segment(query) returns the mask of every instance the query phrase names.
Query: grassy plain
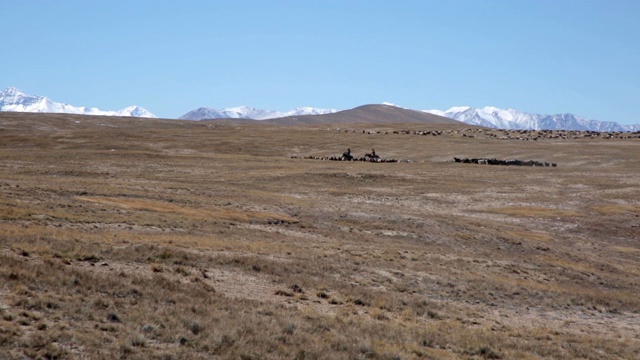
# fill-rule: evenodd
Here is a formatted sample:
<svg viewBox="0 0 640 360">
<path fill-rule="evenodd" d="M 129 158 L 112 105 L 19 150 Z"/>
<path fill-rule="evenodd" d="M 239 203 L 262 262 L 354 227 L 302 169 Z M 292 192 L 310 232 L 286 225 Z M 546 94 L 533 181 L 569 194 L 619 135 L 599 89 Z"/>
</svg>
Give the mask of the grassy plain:
<svg viewBox="0 0 640 360">
<path fill-rule="evenodd" d="M 36 358 L 79 359 L 293 358 L 302 359 L 541 359 L 568 358 L 597 359 L 640 359 L 640 139 L 581 139 L 522 141 L 462 136 L 466 125 L 315 125 L 297 126 L 0 113 L 0 359 Z M 337 162 L 297 159 L 290 156 L 339 156 L 348 146 L 356 156 L 373 149 L 384 158 L 411 159 L 408 163 Z M 532 160 L 558 163 L 558 167 L 513 167 L 453 163 L 453 156 Z M 441 136 L 394 134 L 393 130 L 444 130 Z"/>
</svg>

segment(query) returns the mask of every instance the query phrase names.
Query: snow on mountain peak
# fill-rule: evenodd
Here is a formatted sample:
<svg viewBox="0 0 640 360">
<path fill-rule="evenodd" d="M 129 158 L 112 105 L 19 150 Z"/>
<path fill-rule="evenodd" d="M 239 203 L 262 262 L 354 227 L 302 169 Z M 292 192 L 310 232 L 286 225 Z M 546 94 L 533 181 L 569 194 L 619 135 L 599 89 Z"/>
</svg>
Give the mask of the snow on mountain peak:
<svg viewBox="0 0 640 360">
<path fill-rule="evenodd" d="M 430 110 L 422 110 L 423 112 L 430 113 L 435 115 L 442 116 L 446 117 L 446 115 L 445 111 L 434 109 Z"/>
<path fill-rule="evenodd" d="M 116 112 L 118 114 L 115 116 L 123 116 L 138 117 L 151 118 L 155 118 L 156 116 L 147 110 L 139 106 L 133 105 L 135 106 L 130 106 Z"/>
<path fill-rule="evenodd" d="M 490 113 L 499 111 L 503 110 L 496 107 L 490 106 L 486 106 L 481 109 L 484 111 Z"/>
<path fill-rule="evenodd" d="M 0 97 L 11 96 L 19 95 L 23 95 L 25 94 L 15 87 L 9 87 L 4 90 L 0 92 Z"/>
<path fill-rule="evenodd" d="M 302 106 L 304 107 L 299 107 L 294 109 L 293 111 L 311 112 L 313 112 L 315 109 L 311 107 L 307 106 Z"/>
<path fill-rule="evenodd" d="M 54 102 L 47 97 L 30 95 L 26 94 L 14 87 L 10 87 L 0 92 L 0 111 L 25 112 L 50 113 L 63 113 L 93 115 L 125 116 L 155 118 L 156 116 L 145 109 L 138 106 L 131 106 L 118 111 L 106 111 L 95 108 L 78 107 L 63 103 Z"/>
<path fill-rule="evenodd" d="M 29 96 L 24 93 L 18 89 L 14 87 L 8 87 L 8 88 L 0 92 L 0 104 L 7 103 L 13 103 L 18 102 L 23 98 Z"/>
<path fill-rule="evenodd" d="M 257 110 L 255 108 L 244 105 L 241 106 L 233 107 L 224 109 L 224 110 L 229 111 L 234 111 L 239 113 L 243 113 L 255 111 Z"/>
<path fill-rule="evenodd" d="M 461 113 L 471 109 L 471 107 L 465 106 L 459 106 L 457 107 L 453 107 L 443 112 L 446 113 Z M 439 109 L 438 111 L 440 111 Z"/>
<path fill-rule="evenodd" d="M 545 115 L 541 114 L 532 114 L 511 109 L 503 109 L 491 106 L 486 106 L 482 108 L 474 108 L 466 106 L 453 107 L 446 111 L 436 110 L 425 110 L 425 112 L 448 117 L 468 124 L 503 129 L 558 130 L 579 130 L 602 131 L 637 131 L 638 125 L 631 125 L 627 126 L 612 122 L 605 121 L 589 120 L 570 114 Z"/>
<path fill-rule="evenodd" d="M 334 113 L 338 111 L 335 109 L 327 109 L 315 108 L 307 106 L 303 106 L 305 107 L 299 107 L 292 110 L 290 110 L 284 113 L 285 116 L 292 116 L 313 115 L 320 115 Z"/>
<path fill-rule="evenodd" d="M 338 111 L 334 109 L 321 109 L 309 107 L 301 107 L 284 112 L 259 109 L 247 106 L 237 106 L 239 107 L 225 108 L 220 110 L 212 108 L 199 108 L 191 111 L 179 117 L 179 119 L 188 120 L 221 119 L 219 118 L 242 118 L 258 120 L 263 120 L 290 116 L 313 115 L 332 113 Z"/>
</svg>

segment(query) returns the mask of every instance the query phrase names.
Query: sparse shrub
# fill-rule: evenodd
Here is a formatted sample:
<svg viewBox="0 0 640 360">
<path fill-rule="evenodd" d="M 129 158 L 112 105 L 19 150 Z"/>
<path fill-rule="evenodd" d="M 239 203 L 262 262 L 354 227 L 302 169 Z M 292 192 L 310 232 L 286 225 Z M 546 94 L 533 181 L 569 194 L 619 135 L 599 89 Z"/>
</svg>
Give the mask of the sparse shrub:
<svg viewBox="0 0 640 360">
<path fill-rule="evenodd" d="M 205 282 L 201 282 L 201 287 L 207 292 L 211 293 L 215 293 L 216 291 L 214 287 L 209 284 Z"/>
<path fill-rule="evenodd" d="M 190 272 L 188 270 L 181 266 L 177 266 L 174 271 L 178 274 L 182 275 L 183 276 L 189 276 L 190 274 Z"/>
<path fill-rule="evenodd" d="M 319 358 L 319 357 L 316 353 L 306 350 L 301 350 L 296 354 L 295 359 L 296 360 L 314 360 Z"/>
<path fill-rule="evenodd" d="M 275 295 L 290 297 L 293 297 L 294 294 L 291 292 L 284 290 L 277 290 L 275 293 Z"/>
<path fill-rule="evenodd" d="M 79 255 L 75 258 L 79 261 L 83 261 L 85 262 L 96 263 L 98 262 L 102 259 L 94 254 L 90 254 L 88 255 Z"/>
<path fill-rule="evenodd" d="M 48 360 L 55 360 L 68 358 L 69 354 L 69 351 L 53 344 L 48 344 L 45 348 L 45 350 L 43 354 L 42 353 L 42 358 Z"/>
<path fill-rule="evenodd" d="M 442 318 L 442 316 L 438 313 L 434 311 L 430 310 L 427 310 L 427 316 L 431 319 L 437 320 L 441 320 Z"/>
<path fill-rule="evenodd" d="M 374 309 L 371 311 L 371 315 L 374 319 L 382 321 L 388 321 L 389 319 L 389 318 L 382 310 L 378 309 Z"/>
<path fill-rule="evenodd" d="M 146 339 L 140 336 L 134 336 L 131 340 L 130 342 L 132 346 L 137 347 L 145 347 L 146 345 Z"/>
<path fill-rule="evenodd" d="M 361 345 L 358 349 L 358 354 L 359 354 L 358 358 L 369 359 L 376 358 L 377 354 L 373 347 L 369 345 Z"/>
<path fill-rule="evenodd" d="M 45 305 L 47 309 L 52 309 L 50 310 L 58 309 L 60 308 L 59 304 L 56 302 L 52 300 L 48 300 L 50 301 L 46 301 Z"/>
<path fill-rule="evenodd" d="M 21 284 L 14 287 L 13 292 L 18 295 L 21 295 L 29 297 L 32 296 L 32 293 L 27 286 Z"/>
<path fill-rule="evenodd" d="M 153 332 L 155 330 L 154 326 L 153 326 L 149 324 L 145 324 L 141 329 L 141 331 L 148 334 L 149 333 Z"/>
<path fill-rule="evenodd" d="M 109 332 L 115 332 L 119 329 L 115 326 L 110 324 L 101 324 L 99 327 L 100 331 Z"/>
<path fill-rule="evenodd" d="M 14 281 L 19 279 L 20 277 L 21 276 L 17 273 L 13 271 L 8 274 L 7 279 L 10 280 Z"/>
<path fill-rule="evenodd" d="M 493 349 L 489 346 L 482 346 L 476 349 L 470 349 L 464 352 L 467 354 L 470 355 L 478 355 L 485 359 L 502 359 L 502 354 L 499 352 Z"/>
<path fill-rule="evenodd" d="M 128 344 L 124 344 L 124 343 L 120 345 L 119 349 L 122 355 L 121 354 L 121 358 L 126 358 L 131 355 L 135 352 L 133 348 L 131 348 Z"/>
<path fill-rule="evenodd" d="M 294 332 L 296 328 L 296 326 L 295 324 L 289 323 L 290 324 L 286 324 L 283 329 L 283 332 L 288 335 L 292 335 Z"/>
<path fill-rule="evenodd" d="M 369 306 L 369 303 L 362 299 L 358 298 L 357 298 L 352 301 L 353 303 L 354 304 L 360 306 Z"/>
<path fill-rule="evenodd" d="M 162 260 L 167 260 L 173 258 L 175 254 L 170 250 L 166 248 L 161 250 L 157 257 Z"/>
<path fill-rule="evenodd" d="M 257 311 L 257 314 L 267 316 L 273 316 L 276 314 L 273 311 L 267 308 L 262 308 Z"/>
<path fill-rule="evenodd" d="M 424 339 L 420 341 L 419 340 L 419 345 L 423 347 L 433 347 L 433 340 L 431 339 Z"/>
<path fill-rule="evenodd" d="M 115 313 L 109 313 L 106 318 L 109 321 L 115 323 L 120 323 L 121 321 L 120 317 Z"/>
<path fill-rule="evenodd" d="M 108 302 L 104 299 L 101 297 L 99 298 L 97 298 L 94 302 L 94 307 L 101 309 L 105 309 L 109 307 L 110 306 Z"/>
<path fill-rule="evenodd" d="M 198 335 L 200 333 L 204 330 L 204 327 L 198 322 L 191 322 L 187 327 L 194 335 Z"/>
</svg>

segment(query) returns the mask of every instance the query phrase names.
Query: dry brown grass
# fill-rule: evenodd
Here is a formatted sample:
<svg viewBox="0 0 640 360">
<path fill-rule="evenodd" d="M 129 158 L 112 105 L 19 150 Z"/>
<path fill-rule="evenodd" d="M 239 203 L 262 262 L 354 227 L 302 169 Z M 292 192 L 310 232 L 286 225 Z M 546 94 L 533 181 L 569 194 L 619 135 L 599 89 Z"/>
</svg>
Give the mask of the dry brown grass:
<svg viewBox="0 0 640 360">
<path fill-rule="evenodd" d="M 623 204 L 607 204 L 605 205 L 601 205 L 593 206 L 592 208 L 599 213 L 604 214 L 613 214 L 628 213 L 638 215 L 640 215 L 640 206 L 635 205 Z"/>
<path fill-rule="evenodd" d="M 461 126 L 428 125 L 453 135 L 439 137 L 392 134 L 397 129 L 427 130 L 427 125 L 332 125 L 291 127 L 225 122 L 192 122 L 0 113 L 0 358 L 126 358 L 155 359 L 208 358 L 455 359 L 640 358 L 640 260 L 640 191 L 640 153 L 628 150 L 638 146 L 637 139 L 522 142 L 460 137 Z M 294 156 L 339 154 L 349 146 L 356 154 L 373 148 L 384 157 L 407 158 L 415 162 L 388 164 L 351 163 L 290 159 Z M 533 159 L 559 163 L 557 168 L 500 167 L 452 163 L 453 156 Z"/>
<path fill-rule="evenodd" d="M 120 207 L 126 209 L 184 215 L 193 218 L 202 220 L 207 219 L 217 219 L 231 221 L 268 221 L 297 222 L 294 218 L 285 215 L 266 212 L 250 211 L 242 211 L 231 209 L 218 209 L 214 210 L 189 208 L 168 203 L 141 199 L 133 199 L 104 197 L 100 198 L 94 197 L 77 197 L 77 199 L 103 205 Z"/>
<path fill-rule="evenodd" d="M 579 213 L 575 211 L 557 209 L 537 207 L 533 206 L 529 207 L 513 206 L 499 208 L 486 210 L 487 212 L 491 212 L 499 214 L 503 214 L 515 216 L 530 217 L 574 217 L 579 216 Z"/>
</svg>

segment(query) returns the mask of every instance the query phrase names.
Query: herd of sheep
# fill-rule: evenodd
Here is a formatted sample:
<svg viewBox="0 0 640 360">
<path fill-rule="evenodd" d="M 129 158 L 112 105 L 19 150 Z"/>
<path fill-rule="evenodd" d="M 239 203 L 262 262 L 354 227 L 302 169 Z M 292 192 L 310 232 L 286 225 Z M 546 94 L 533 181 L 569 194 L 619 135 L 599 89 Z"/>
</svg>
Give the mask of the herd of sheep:
<svg viewBox="0 0 640 360">
<path fill-rule="evenodd" d="M 550 140 L 585 139 L 640 139 L 640 131 L 632 132 L 585 131 L 569 130 L 510 130 L 479 128 L 465 128 L 467 129 L 455 130 L 395 130 L 391 131 L 371 130 L 362 130 L 362 134 L 395 134 L 412 135 L 435 136 L 445 136 L 469 138 L 479 138 L 505 140 L 522 140 L 527 141 Z M 361 132 L 356 130 L 344 130 L 345 132 Z M 337 131 L 344 131 L 338 128 Z"/>
</svg>

